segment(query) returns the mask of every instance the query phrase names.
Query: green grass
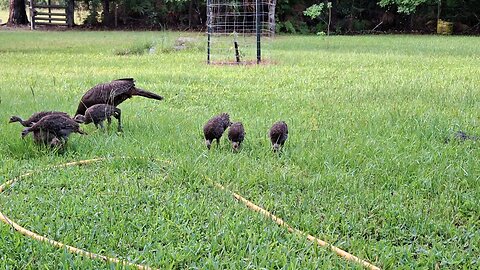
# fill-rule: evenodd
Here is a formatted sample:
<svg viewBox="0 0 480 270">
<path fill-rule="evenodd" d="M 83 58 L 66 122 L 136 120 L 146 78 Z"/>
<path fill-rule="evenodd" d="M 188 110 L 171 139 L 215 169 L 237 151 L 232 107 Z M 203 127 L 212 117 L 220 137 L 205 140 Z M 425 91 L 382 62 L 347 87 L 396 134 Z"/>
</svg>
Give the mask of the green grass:
<svg viewBox="0 0 480 270">
<path fill-rule="evenodd" d="M 24 179 L 0 195 L 0 210 L 29 229 L 80 248 L 160 268 L 256 269 L 261 268 L 322 269 L 361 267 L 346 262 L 327 250 L 307 242 L 234 201 L 227 193 L 217 190 L 204 179 L 207 175 L 277 215 L 293 226 L 316 236 L 386 269 L 475 269 L 480 267 L 480 174 L 478 141 L 444 143 L 445 138 L 458 129 L 479 135 L 480 78 L 478 37 L 400 36 L 367 36 L 349 37 L 283 36 L 276 39 L 269 52 L 276 64 L 244 67 L 206 66 L 203 43 L 179 53 L 171 49 L 176 37 L 196 34 L 161 32 L 19 32 L 0 32 L 0 89 L 1 183 L 27 170 L 64 162 L 101 156 L 111 157 L 107 162 L 39 173 Z M 106 133 L 85 125 L 88 136 L 71 135 L 65 154 L 58 154 L 35 146 L 30 138 L 20 139 L 20 125 L 6 123 L 11 115 L 27 116 L 36 111 L 54 109 L 73 113 L 82 94 L 93 85 L 123 77 L 135 77 L 138 86 L 165 95 L 165 101 L 159 102 L 136 97 L 121 104 L 125 133 L 116 135 L 113 127 Z M 107 269 L 118 267 L 76 256 L 24 237 L 2 224 L 0 228 L 0 268 L 55 268 Z M 202 138 L 202 126 L 212 115 L 228 111 L 233 121 L 243 121 L 248 135 L 240 153 L 232 153 L 226 138 L 222 138 L 220 147 L 207 151 Z M 267 136 L 268 128 L 278 119 L 289 123 L 290 136 L 281 155 L 272 154 Z M 148 53 L 145 44 L 155 45 L 155 54 Z M 143 157 L 147 159 L 119 159 L 118 156 Z"/>
</svg>

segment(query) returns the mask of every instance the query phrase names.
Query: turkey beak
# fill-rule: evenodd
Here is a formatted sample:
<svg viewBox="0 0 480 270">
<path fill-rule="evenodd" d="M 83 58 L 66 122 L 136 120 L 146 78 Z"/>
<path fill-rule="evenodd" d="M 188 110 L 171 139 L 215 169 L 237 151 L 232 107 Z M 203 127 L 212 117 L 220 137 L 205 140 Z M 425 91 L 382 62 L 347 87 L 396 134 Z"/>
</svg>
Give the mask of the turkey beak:
<svg viewBox="0 0 480 270">
<path fill-rule="evenodd" d="M 63 143 L 61 140 L 55 137 L 50 143 L 50 147 L 53 148 L 61 148 Z"/>
<path fill-rule="evenodd" d="M 74 117 L 74 121 L 75 121 L 80 124 L 83 124 L 85 121 L 85 117 L 82 115 L 79 114 Z"/>
<path fill-rule="evenodd" d="M 210 150 L 211 146 L 211 141 L 210 140 L 206 140 L 205 142 L 208 150 Z"/>
<path fill-rule="evenodd" d="M 232 142 L 232 147 L 234 151 L 238 151 L 239 149 L 239 143 L 237 142 Z"/>
<path fill-rule="evenodd" d="M 276 143 L 274 144 L 273 145 L 273 151 L 276 152 L 279 150 L 280 145 Z"/>
</svg>

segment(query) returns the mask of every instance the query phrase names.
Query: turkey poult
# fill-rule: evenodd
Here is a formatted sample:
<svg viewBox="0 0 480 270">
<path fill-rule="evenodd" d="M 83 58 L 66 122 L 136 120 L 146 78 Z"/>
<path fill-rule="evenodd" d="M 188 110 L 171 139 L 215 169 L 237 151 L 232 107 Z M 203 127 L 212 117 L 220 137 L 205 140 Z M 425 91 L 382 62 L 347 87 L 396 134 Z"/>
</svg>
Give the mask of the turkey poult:
<svg viewBox="0 0 480 270">
<path fill-rule="evenodd" d="M 269 135 L 272 145 L 274 151 L 278 151 L 284 144 L 288 137 L 288 129 L 287 125 L 284 121 L 280 121 L 278 122 L 277 122 L 272 126 L 270 130 Z"/>
<path fill-rule="evenodd" d="M 158 100 L 162 100 L 164 98 L 158 95 L 135 87 L 135 82 L 133 78 L 125 78 L 112 81 L 108 83 L 99 84 L 95 86 L 86 92 L 82 97 L 75 115 L 84 115 L 87 108 L 92 106 L 96 104 L 108 104 L 116 107 L 118 105 L 127 99 L 133 96 L 141 96 L 149 98 Z"/>
<path fill-rule="evenodd" d="M 35 123 L 39 121 L 42 118 L 48 115 L 57 114 L 62 115 L 66 117 L 70 117 L 67 113 L 55 111 L 41 111 L 43 112 L 38 112 L 31 115 L 27 120 L 23 120 L 23 119 L 17 116 L 12 116 L 9 121 L 9 123 L 18 122 L 24 126 L 25 127 L 30 127 Z"/>
<path fill-rule="evenodd" d="M 67 141 L 68 137 L 71 133 L 78 133 L 86 135 L 86 133 L 81 130 L 78 123 L 71 118 L 60 115 L 52 114 L 54 115 L 48 115 L 44 117 L 30 127 L 26 127 L 22 132 L 22 139 L 31 132 L 36 133 L 34 132 L 39 132 L 44 136 L 51 136 L 48 138 L 53 138 L 55 137 L 60 140 Z"/>
<path fill-rule="evenodd" d="M 475 136 L 471 135 L 469 135 L 465 132 L 460 130 L 456 132 L 451 137 L 447 137 L 445 140 L 445 143 L 449 143 L 452 140 L 463 142 L 468 140 L 475 141 L 480 140 L 480 137 Z"/>
<path fill-rule="evenodd" d="M 216 116 L 211 119 L 204 125 L 203 129 L 205 140 L 206 145 L 208 149 L 210 149 L 212 141 L 215 139 L 217 141 L 217 145 L 219 145 L 219 140 L 223 134 L 224 132 L 231 124 L 228 113 L 223 113 L 217 116 Z"/>
<path fill-rule="evenodd" d="M 230 127 L 228 133 L 228 137 L 232 144 L 232 147 L 234 151 L 238 151 L 241 143 L 243 142 L 245 135 L 244 127 L 243 126 L 241 122 L 234 122 Z"/>
<path fill-rule="evenodd" d="M 50 133 L 46 132 L 38 131 L 34 131 L 33 134 L 34 141 L 36 144 L 43 145 L 49 147 L 53 149 L 54 148 L 61 150 L 63 150 L 64 147 L 66 142 L 62 140 Z"/>
<path fill-rule="evenodd" d="M 61 140 L 56 137 L 55 134 L 47 131 L 41 130 L 35 130 L 37 131 L 33 131 L 33 138 L 35 143 L 41 145 L 49 146 L 54 147 L 60 146 L 62 145 Z"/>
<path fill-rule="evenodd" d="M 120 132 L 122 131 L 121 120 L 121 110 L 111 105 L 105 104 L 97 104 L 90 107 L 85 111 L 85 115 L 79 115 L 81 114 L 75 116 L 74 120 L 80 123 L 88 124 L 93 122 L 98 129 L 98 125 L 104 130 L 104 126 L 103 124 L 104 120 L 108 120 L 107 121 L 110 126 L 112 116 L 118 120 L 118 131 Z"/>
</svg>

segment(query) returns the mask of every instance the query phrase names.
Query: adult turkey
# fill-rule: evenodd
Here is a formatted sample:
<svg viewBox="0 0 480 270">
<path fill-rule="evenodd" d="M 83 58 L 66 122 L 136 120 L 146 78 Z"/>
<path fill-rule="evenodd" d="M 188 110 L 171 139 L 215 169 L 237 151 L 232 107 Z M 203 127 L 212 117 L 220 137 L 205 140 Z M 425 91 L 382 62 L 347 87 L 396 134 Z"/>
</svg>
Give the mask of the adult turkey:
<svg viewBox="0 0 480 270">
<path fill-rule="evenodd" d="M 131 98 L 133 96 L 141 96 L 152 99 L 161 100 L 163 99 L 163 97 L 151 92 L 143 90 L 139 88 L 135 87 L 135 82 L 133 78 L 122 78 L 124 79 L 119 79 L 106 83 L 99 84 L 95 86 L 86 92 L 81 99 L 76 112 L 75 115 L 85 115 L 86 109 L 96 104 L 108 104 L 116 107 L 118 105 L 127 99 Z"/>
</svg>

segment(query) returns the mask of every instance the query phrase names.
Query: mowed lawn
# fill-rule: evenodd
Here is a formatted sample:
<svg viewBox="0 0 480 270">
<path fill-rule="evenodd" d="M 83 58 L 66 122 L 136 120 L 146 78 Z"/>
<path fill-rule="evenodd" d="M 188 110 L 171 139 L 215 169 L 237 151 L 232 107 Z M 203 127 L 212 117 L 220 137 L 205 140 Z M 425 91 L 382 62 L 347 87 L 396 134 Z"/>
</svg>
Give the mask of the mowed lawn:
<svg viewBox="0 0 480 270">
<path fill-rule="evenodd" d="M 480 141 L 444 141 L 457 130 L 480 136 L 480 39 L 476 37 L 416 36 L 279 36 L 271 45 L 268 52 L 275 64 L 256 66 L 206 66 L 205 38 L 202 34 L 162 32 L 58 32 L 2 31 L 0 35 L 0 164 L 0 184 L 24 172 L 66 162 L 106 156 L 106 161 L 89 165 L 44 171 L 21 180 L 0 195 L 0 211 L 27 228 L 56 240 L 94 252 L 160 268 L 255 269 L 326 269 L 361 268 L 279 226 L 235 201 L 227 192 L 216 189 L 209 181 L 214 180 L 279 216 L 294 227 L 316 236 L 384 269 L 480 269 Z M 73 114 L 82 94 L 95 84 L 123 77 L 135 77 L 138 86 L 165 96 L 162 102 L 135 97 L 121 104 L 125 132 L 117 134 L 113 125 L 107 132 L 97 131 L 93 125 L 83 126 L 88 135 L 71 134 L 65 154 L 56 153 L 34 145 L 31 136 L 21 140 L 21 125 L 7 123 L 11 115 L 27 116 L 39 110 L 60 110 Z M 80 257 L 24 237 L 5 224 L 0 224 L 0 269 L 55 269 L 110 269 L 122 266 Z M 242 121 L 248 134 L 239 154 L 232 151 L 225 135 L 220 145 L 207 152 L 202 136 L 202 126 L 211 116 L 228 111 L 233 121 Z M 273 154 L 267 135 L 269 127 L 277 120 L 287 121 L 290 132 L 282 154 Z M 183 51 L 171 50 L 178 36 L 194 36 L 199 42 Z M 148 46 L 156 47 L 153 54 L 143 53 Z"/>
</svg>

